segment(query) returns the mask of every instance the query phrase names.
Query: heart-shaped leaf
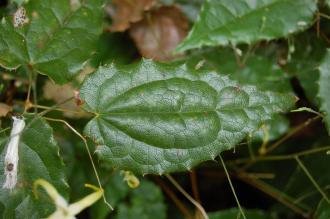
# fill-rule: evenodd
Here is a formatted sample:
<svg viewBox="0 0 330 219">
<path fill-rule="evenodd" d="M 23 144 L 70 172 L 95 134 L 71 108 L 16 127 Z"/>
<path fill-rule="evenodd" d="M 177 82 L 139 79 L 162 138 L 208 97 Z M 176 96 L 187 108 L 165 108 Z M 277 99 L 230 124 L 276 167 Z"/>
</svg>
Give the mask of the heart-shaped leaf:
<svg viewBox="0 0 330 219">
<path fill-rule="evenodd" d="M 138 64 L 127 66 L 115 66 L 101 67 L 84 82 L 81 89 L 81 98 L 85 101 L 84 108 L 96 115 L 85 127 L 85 134 L 95 141 L 97 145 L 96 152 L 100 158 L 121 169 L 131 170 L 138 173 L 162 173 L 189 169 L 203 161 L 213 159 L 221 152 L 232 148 L 247 135 L 258 128 L 263 121 L 270 119 L 273 113 L 284 112 L 290 108 L 294 102 L 293 95 L 258 91 L 254 86 L 241 86 L 226 76 L 222 76 L 215 72 L 203 71 L 196 71 L 182 66 L 163 64 L 144 60 Z"/>
</svg>

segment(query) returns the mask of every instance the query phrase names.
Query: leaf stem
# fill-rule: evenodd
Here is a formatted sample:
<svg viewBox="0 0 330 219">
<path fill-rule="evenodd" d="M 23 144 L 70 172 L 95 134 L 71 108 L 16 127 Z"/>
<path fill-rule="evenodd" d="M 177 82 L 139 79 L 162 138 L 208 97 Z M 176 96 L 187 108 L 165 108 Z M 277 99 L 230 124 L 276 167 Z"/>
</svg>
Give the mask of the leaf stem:
<svg viewBox="0 0 330 219">
<path fill-rule="evenodd" d="M 279 161 L 284 160 L 295 159 L 296 156 L 300 157 L 301 156 L 305 156 L 317 153 L 328 150 L 330 150 L 330 146 L 325 146 L 323 147 L 319 147 L 308 150 L 303 151 L 291 154 L 285 155 L 266 156 L 259 156 L 254 159 L 253 162 L 254 163 L 262 161 Z M 244 158 L 240 159 L 237 159 L 231 162 L 232 163 L 238 164 L 247 162 L 251 161 L 250 158 Z"/>
<path fill-rule="evenodd" d="M 235 189 L 232 183 L 230 176 L 228 172 L 224 161 L 223 160 L 221 155 L 219 155 L 219 157 L 225 172 L 230 186 L 233 194 L 235 198 L 237 204 L 239 208 L 240 212 L 244 219 L 246 219 L 245 213 L 244 212 L 241 206 L 238 198 L 236 194 Z"/>
<path fill-rule="evenodd" d="M 283 137 L 276 142 L 270 146 L 269 146 L 265 152 L 265 154 L 266 154 L 274 150 L 280 145 L 287 140 L 292 136 L 300 131 L 311 124 L 312 123 L 320 119 L 322 117 L 319 115 L 317 116 L 312 118 L 299 125 L 294 128 L 288 133 Z"/>
<path fill-rule="evenodd" d="M 244 174 L 244 173 L 240 173 L 236 176 L 244 182 L 258 189 L 266 194 L 270 196 L 287 207 L 305 218 L 308 218 L 308 213 L 306 213 L 299 207 L 293 204 L 292 198 L 281 192 L 271 186 L 260 180 L 254 179 L 256 178 L 251 178 Z"/>
<path fill-rule="evenodd" d="M 51 118 L 47 117 L 44 117 L 44 119 L 51 121 L 57 122 L 61 122 L 63 123 L 70 129 L 79 137 L 83 140 L 84 144 L 88 154 L 90 160 L 93 168 L 94 173 L 96 177 L 99 187 L 104 191 L 102 184 L 101 183 L 100 178 L 95 165 L 89 148 L 88 145 L 86 138 L 81 135 L 77 130 L 72 127 L 69 123 L 64 120 Z M 103 192 L 102 196 L 105 204 L 112 210 L 114 210 L 110 203 L 107 201 L 105 196 L 104 192 Z"/>
<path fill-rule="evenodd" d="M 172 175 L 166 174 L 165 175 L 172 184 L 187 198 L 196 208 L 200 210 L 201 213 L 204 218 L 205 219 L 209 219 L 209 218 L 203 207 L 187 193 L 175 180 L 175 179 L 170 176 Z"/>
<path fill-rule="evenodd" d="M 68 112 L 76 114 L 80 114 L 81 112 L 68 109 L 63 108 L 59 108 L 51 109 L 51 107 L 40 105 L 32 104 L 31 107 L 35 108 L 44 109 L 48 109 L 64 112 Z"/>
<path fill-rule="evenodd" d="M 165 192 L 178 208 L 184 216 L 185 218 L 190 219 L 194 219 L 194 217 L 190 212 L 185 205 L 176 195 L 159 177 L 153 177 L 154 179 L 159 185 L 163 190 Z"/>
<path fill-rule="evenodd" d="M 300 160 L 298 156 L 295 156 L 295 159 L 301 168 L 312 183 L 319 192 L 329 205 L 330 205 L 330 201 L 326 194 L 324 192 L 313 177 L 308 170 L 301 160 Z"/>
</svg>

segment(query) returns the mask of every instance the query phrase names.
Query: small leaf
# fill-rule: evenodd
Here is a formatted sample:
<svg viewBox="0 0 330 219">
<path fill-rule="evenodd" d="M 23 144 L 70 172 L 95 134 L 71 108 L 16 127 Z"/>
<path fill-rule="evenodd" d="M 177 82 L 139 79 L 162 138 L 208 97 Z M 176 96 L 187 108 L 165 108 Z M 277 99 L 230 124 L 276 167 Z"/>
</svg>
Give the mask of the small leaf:
<svg viewBox="0 0 330 219">
<path fill-rule="evenodd" d="M 287 36 L 292 33 L 306 29 L 312 24 L 314 13 L 317 9 L 315 1 L 307 0 L 267 0 L 263 1 L 229 0 L 207 0 L 204 4 L 198 20 L 195 24 L 189 35 L 176 50 L 181 51 L 206 46 L 228 45 L 231 43 L 235 45 L 241 43 L 254 43 L 261 40 L 269 40 Z"/>
<path fill-rule="evenodd" d="M 83 84 L 80 92 L 81 98 L 86 101 L 83 106 L 86 110 L 95 113 L 95 118 L 90 121 L 85 128 L 85 134 L 95 141 L 97 145 L 96 152 L 101 159 L 120 169 L 141 173 L 159 173 L 188 170 L 202 161 L 213 159 L 221 152 L 232 148 L 254 130 L 258 129 L 262 122 L 271 118 L 274 113 L 285 112 L 293 105 L 294 99 L 293 95 L 258 91 L 254 86 L 242 86 L 231 80 L 226 76 L 220 76 L 217 72 L 201 71 L 196 71 L 183 66 L 164 64 L 144 60 L 138 64 L 126 66 L 115 66 L 101 67 L 93 74 L 89 76 Z"/>
<path fill-rule="evenodd" d="M 321 105 L 320 109 L 326 114 L 324 118 L 325 123 L 328 129 L 329 135 L 330 133 L 330 49 L 329 51 L 328 49 L 325 57 L 320 67 L 319 68 L 320 78 L 318 84 L 319 84 L 319 88 L 318 95 L 320 99 Z"/>
<path fill-rule="evenodd" d="M 54 209 L 52 205 L 48 202 L 49 200 L 42 196 L 37 200 L 32 192 L 33 182 L 37 179 L 42 178 L 46 179 L 54 185 L 63 195 L 67 195 L 67 190 L 68 188 L 65 179 L 65 172 L 63 163 L 59 156 L 59 149 L 52 134 L 52 129 L 43 119 L 39 118 L 34 120 L 30 127 L 28 124 L 33 120 L 29 119 L 27 121 L 27 125 L 23 132 L 19 146 L 18 182 L 15 189 L 11 192 L 6 189 L 0 189 L 0 202 L 5 208 L 3 215 L 4 218 L 14 218 L 14 215 L 24 215 L 25 218 L 38 218 L 48 216 Z M 2 188 L 5 179 L 3 174 L 4 168 L 4 162 L 3 162 L 7 140 L 3 139 L 0 144 L 1 153 L 0 168 L 0 184 Z"/>
<path fill-rule="evenodd" d="M 11 16 L 2 19 L 0 26 L 0 65 L 8 69 L 15 69 L 22 65 L 30 68 L 39 73 L 47 75 L 53 79 L 56 83 L 64 83 L 70 80 L 83 66 L 85 62 L 89 59 L 95 48 L 98 37 L 102 30 L 102 15 L 101 0 L 96 0 L 84 1 L 79 8 L 73 7 L 68 0 L 58 0 L 54 1 L 48 0 L 32 0 L 17 10 L 26 10 L 26 19 L 18 25 Z"/>
</svg>

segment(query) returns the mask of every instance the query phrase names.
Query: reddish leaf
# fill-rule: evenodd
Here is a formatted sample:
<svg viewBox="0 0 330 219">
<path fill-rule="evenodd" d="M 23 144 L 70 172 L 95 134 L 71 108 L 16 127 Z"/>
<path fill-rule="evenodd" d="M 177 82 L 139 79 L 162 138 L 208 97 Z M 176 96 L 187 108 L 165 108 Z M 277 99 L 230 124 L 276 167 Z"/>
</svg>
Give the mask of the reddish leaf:
<svg viewBox="0 0 330 219">
<path fill-rule="evenodd" d="M 131 36 L 135 42 L 141 54 L 145 57 L 150 58 L 161 61 L 173 59 L 176 55 L 172 54 L 174 50 L 181 41 L 185 38 L 187 34 L 189 29 L 189 25 L 188 21 L 186 17 L 179 8 L 172 6 L 164 6 L 150 13 L 141 21 L 131 26 L 130 33 Z"/>
</svg>

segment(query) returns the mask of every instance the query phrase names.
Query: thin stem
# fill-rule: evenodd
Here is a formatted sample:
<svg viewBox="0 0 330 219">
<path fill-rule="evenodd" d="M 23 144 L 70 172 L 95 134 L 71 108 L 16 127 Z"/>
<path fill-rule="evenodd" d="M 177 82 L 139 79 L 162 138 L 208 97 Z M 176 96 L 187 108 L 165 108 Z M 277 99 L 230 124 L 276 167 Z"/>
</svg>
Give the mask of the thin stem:
<svg viewBox="0 0 330 219">
<path fill-rule="evenodd" d="M 298 156 L 295 156 L 295 159 L 301 168 L 312 183 L 329 205 L 330 205 L 330 201 L 326 194 L 324 192 L 313 177 L 308 170 L 301 160 L 300 160 Z"/>
<path fill-rule="evenodd" d="M 6 127 L 8 128 L 5 128 L 1 130 L 0 129 L 0 133 L 2 133 L 10 129 L 10 127 Z"/>
<path fill-rule="evenodd" d="M 61 102 L 54 105 L 48 109 L 41 112 L 37 114 L 36 115 L 27 125 L 23 131 L 25 130 L 32 125 L 35 120 L 36 122 L 36 119 L 41 117 L 48 113 L 49 112 L 56 109 L 59 106 L 73 99 L 75 97 L 71 97 Z"/>
<path fill-rule="evenodd" d="M 323 17 L 330 20 L 330 16 L 326 14 L 318 12 L 317 15 L 320 15 L 318 16 Z"/>
<path fill-rule="evenodd" d="M 287 207 L 305 218 L 308 218 L 308 213 L 305 213 L 301 208 L 297 206 L 290 202 L 293 202 L 292 198 L 291 198 L 285 194 L 279 191 L 267 184 L 260 180 L 258 180 L 254 178 L 250 178 L 246 175 L 243 173 L 241 173 L 237 175 L 237 177 L 246 183 L 258 189 L 266 194 L 270 196 Z"/>
<path fill-rule="evenodd" d="M 88 154 L 90 160 L 92 164 L 93 170 L 97 180 L 99 186 L 104 192 L 104 190 L 100 180 L 99 175 L 98 173 L 95 165 L 89 148 L 88 145 L 86 138 L 85 138 L 75 129 L 67 122 L 64 120 L 51 118 L 45 117 L 43 117 L 47 120 L 57 122 L 61 122 L 63 123 L 70 129 L 79 137 L 83 140 L 84 144 Z M 110 203 L 107 201 L 105 195 L 103 191 L 102 197 L 103 196 L 104 203 L 112 210 L 114 210 Z"/>
<path fill-rule="evenodd" d="M 76 114 L 80 114 L 81 112 L 76 111 L 63 108 L 58 108 L 54 109 L 51 110 L 54 110 L 64 112 L 68 112 Z M 30 106 L 34 108 L 45 109 L 50 109 L 51 107 L 41 105 L 37 105 L 33 104 Z"/>
<path fill-rule="evenodd" d="M 197 180 L 196 171 L 192 170 L 189 174 L 190 176 L 192 189 L 194 197 L 197 202 L 201 203 L 198 189 L 198 185 Z"/>
<path fill-rule="evenodd" d="M 287 140 L 292 136 L 300 131 L 312 123 L 320 119 L 322 117 L 318 115 L 318 116 L 312 118 L 299 125 L 294 128 L 288 133 L 283 137 L 272 145 L 268 147 L 264 154 L 266 154 L 272 151 L 278 147 L 280 145 Z"/>
<path fill-rule="evenodd" d="M 29 79 L 29 83 L 27 96 L 25 101 L 24 112 L 25 113 L 26 113 L 29 107 L 31 92 L 32 85 L 33 81 L 33 77 L 32 72 L 29 71 L 27 67 L 26 69 L 28 70 L 26 70 L 28 74 Z"/>
<path fill-rule="evenodd" d="M 156 177 L 154 177 L 155 181 L 157 181 L 157 182 L 163 190 L 165 192 L 178 208 L 184 216 L 184 217 L 188 219 L 192 219 L 194 218 L 193 216 L 188 209 L 184 204 L 176 195 L 160 178 Z"/>
<path fill-rule="evenodd" d="M 233 194 L 235 198 L 237 204 L 239 208 L 240 212 L 244 219 L 246 219 L 245 213 L 244 212 L 240 204 L 239 200 L 237 196 L 233 185 L 229 174 L 227 170 L 226 166 L 223 160 L 221 155 L 219 155 L 220 160 L 225 171 L 227 178 Z"/>
<path fill-rule="evenodd" d="M 172 184 L 187 198 L 196 208 L 200 210 L 201 213 L 204 218 L 205 219 L 209 219 L 209 218 L 203 207 L 187 193 L 175 180 L 175 179 L 170 176 L 169 174 L 165 174 L 165 175 Z"/>
<path fill-rule="evenodd" d="M 259 156 L 254 159 L 253 162 L 254 163 L 262 161 L 277 161 L 286 160 L 295 159 L 296 156 L 300 157 L 301 156 L 305 156 L 310 155 L 324 151 L 329 150 L 330 150 L 330 146 L 326 146 L 322 147 L 319 147 L 312 149 L 299 152 L 291 154 L 286 155 L 268 156 Z M 237 159 L 231 162 L 232 163 L 238 164 L 248 162 L 250 161 L 250 158 L 245 158 L 241 159 Z"/>
<path fill-rule="evenodd" d="M 37 80 L 38 74 L 34 72 L 33 71 L 34 75 L 34 78 L 32 86 L 33 94 L 33 102 L 34 104 L 38 104 L 37 99 Z M 37 111 L 35 108 L 35 113 L 37 113 Z"/>
<path fill-rule="evenodd" d="M 251 45 L 249 45 L 248 49 L 243 58 L 242 62 L 243 66 L 245 65 L 247 61 L 250 56 L 254 51 L 255 50 L 255 46 Z"/>
<path fill-rule="evenodd" d="M 256 159 L 255 158 L 254 152 L 252 146 L 252 140 L 253 136 L 251 135 L 249 135 L 247 140 L 247 144 L 250 158 L 252 160 Z"/>
</svg>

